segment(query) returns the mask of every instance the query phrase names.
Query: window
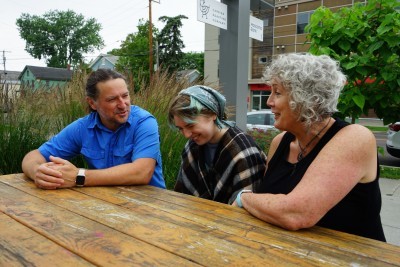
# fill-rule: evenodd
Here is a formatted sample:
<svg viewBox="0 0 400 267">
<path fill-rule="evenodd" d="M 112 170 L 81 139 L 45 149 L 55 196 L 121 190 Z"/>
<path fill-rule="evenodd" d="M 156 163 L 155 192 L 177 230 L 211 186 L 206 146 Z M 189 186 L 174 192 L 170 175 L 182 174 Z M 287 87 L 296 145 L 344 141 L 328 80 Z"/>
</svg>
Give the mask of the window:
<svg viewBox="0 0 400 267">
<path fill-rule="evenodd" d="M 259 57 L 258 62 L 260 64 L 266 64 L 267 62 L 267 57 Z"/>
<path fill-rule="evenodd" d="M 263 23 L 264 27 L 268 27 L 269 25 L 269 19 L 267 18 L 263 20 Z"/>
<path fill-rule="evenodd" d="M 309 12 L 305 12 L 299 13 L 297 15 L 297 34 L 301 34 L 305 33 L 304 30 L 306 26 L 307 26 L 310 21 L 310 18 L 314 11 L 307 11 Z"/>
<path fill-rule="evenodd" d="M 258 110 L 269 109 L 269 108 L 266 103 L 270 93 L 269 91 L 252 91 L 252 110 Z"/>
</svg>

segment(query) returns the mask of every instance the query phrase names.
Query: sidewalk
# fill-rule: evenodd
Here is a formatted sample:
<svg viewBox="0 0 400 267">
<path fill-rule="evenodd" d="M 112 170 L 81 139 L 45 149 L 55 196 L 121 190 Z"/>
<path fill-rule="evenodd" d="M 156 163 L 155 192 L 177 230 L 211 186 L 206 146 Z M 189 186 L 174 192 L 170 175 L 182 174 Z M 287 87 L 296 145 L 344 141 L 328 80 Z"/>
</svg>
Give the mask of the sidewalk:
<svg viewBox="0 0 400 267">
<path fill-rule="evenodd" d="M 390 179 L 384 178 L 380 178 L 380 186 L 382 198 L 382 202 L 381 217 L 384 231 L 388 243 L 400 246 L 400 180 Z"/>
</svg>

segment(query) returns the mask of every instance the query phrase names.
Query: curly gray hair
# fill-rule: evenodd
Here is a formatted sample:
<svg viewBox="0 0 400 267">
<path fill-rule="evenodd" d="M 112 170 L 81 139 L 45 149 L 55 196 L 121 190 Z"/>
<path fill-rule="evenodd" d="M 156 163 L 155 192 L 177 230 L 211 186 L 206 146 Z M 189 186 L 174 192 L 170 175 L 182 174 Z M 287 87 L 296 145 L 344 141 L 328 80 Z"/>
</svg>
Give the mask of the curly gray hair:
<svg viewBox="0 0 400 267">
<path fill-rule="evenodd" d="M 270 83 L 272 79 L 275 79 L 283 85 L 289 94 L 289 105 L 294 112 L 298 113 L 299 117 L 298 120 L 303 122 L 306 126 L 310 127 L 312 123 L 321 121 L 325 118 L 330 116 L 337 111 L 337 105 L 340 92 L 344 86 L 346 81 L 346 77 L 341 71 L 338 62 L 325 55 L 316 56 L 308 53 L 298 54 L 294 53 L 278 55 L 265 70 L 263 77 L 266 83 Z"/>
</svg>

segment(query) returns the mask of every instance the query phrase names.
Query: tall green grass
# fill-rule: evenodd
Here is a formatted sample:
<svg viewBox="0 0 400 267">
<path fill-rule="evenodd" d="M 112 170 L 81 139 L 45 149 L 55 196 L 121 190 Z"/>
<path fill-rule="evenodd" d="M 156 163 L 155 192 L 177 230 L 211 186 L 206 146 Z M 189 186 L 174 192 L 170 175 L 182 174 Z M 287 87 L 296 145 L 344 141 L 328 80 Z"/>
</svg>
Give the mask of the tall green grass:
<svg viewBox="0 0 400 267">
<path fill-rule="evenodd" d="M 85 100 L 85 85 L 88 75 L 84 72 L 77 72 L 67 87 L 59 89 L 41 88 L 35 91 L 27 91 L 21 92 L 6 101 L 12 108 L 6 113 L 1 113 L 0 122 L 0 174 L 18 173 L 22 172 L 21 165 L 22 160 L 26 153 L 37 148 L 44 142 L 74 120 L 87 114 L 87 104 Z M 161 140 L 161 149 L 163 164 L 163 170 L 168 188 L 172 188 L 180 165 L 180 154 L 186 141 L 184 137 L 169 127 L 167 121 L 167 113 L 170 101 L 181 90 L 190 85 L 183 81 L 179 82 L 174 75 L 170 75 L 166 73 L 156 74 L 151 84 L 147 85 L 142 84 L 141 88 L 134 88 L 134 81 L 132 77 L 128 78 L 128 85 L 131 94 L 132 104 L 137 105 L 151 112 L 158 121 Z M 79 166 L 85 167 L 82 157 L 79 157 L 71 161 Z M 0 94 L 0 107 L 6 96 Z"/>
<path fill-rule="evenodd" d="M 0 174 L 22 173 L 21 164 L 22 160 L 26 153 L 37 148 L 44 142 L 74 120 L 87 114 L 87 104 L 85 98 L 85 86 L 87 78 L 87 73 L 78 71 L 66 88 L 54 88 L 50 90 L 46 88 L 41 88 L 35 91 L 28 91 L 20 92 L 8 99 L 7 104 L 12 107 L 8 112 L 0 114 Z M 180 133 L 170 128 L 167 119 L 168 108 L 171 101 L 181 90 L 190 86 L 186 81 L 177 79 L 175 74 L 156 73 L 150 84 L 143 83 L 128 74 L 128 87 L 130 91 L 132 104 L 137 105 L 147 110 L 158 120 L 161 143 L 161 150 L 163 166 L 163 171 L 167 188 L 173 188 L 180 165 L 180 156 L 186 140 Z M 272 135 L 256 132 L 249 132 L 267 153 Z M 71 161 L 79 167 L 87 167 L 81 156 Z M 0 94 L 0 108 L 6 96 Z M 141 84 L 139 88 L 135 88 L 133 84 Z"/>
</svg>

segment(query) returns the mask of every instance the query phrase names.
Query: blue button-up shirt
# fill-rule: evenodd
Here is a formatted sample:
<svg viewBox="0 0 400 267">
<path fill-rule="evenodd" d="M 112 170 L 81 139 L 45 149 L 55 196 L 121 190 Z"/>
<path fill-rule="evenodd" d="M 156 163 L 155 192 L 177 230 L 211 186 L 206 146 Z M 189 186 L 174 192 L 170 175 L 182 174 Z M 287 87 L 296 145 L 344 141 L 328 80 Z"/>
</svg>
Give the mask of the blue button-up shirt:
<svg viewBox="0 0 400 267">
<path fill-rule="evenodd" d="M 162 165 L 160 147 L 160 138 L 156 119 L 148 112 L 137 106 L 131 106 L 131 111 L 127 122 L 120 127 L 114 132 L 105 127 L 102 123 L 97 112 L 92 112 L 88 115 L 75 121 L 67 126 L 39 148 L 40 153 L 49 161 L 49 156 L 52 155 L 68 160 L 80 154 L 83 155 L 90 169 L 103 169 L 126 163 L 130 163 L 139 158 L 152 158 L 156 160 L 156 167 L 152 178 L 149 184 L 158 187 L 165 188 L 165 183 L 162 172 Z"/>
</svg>

